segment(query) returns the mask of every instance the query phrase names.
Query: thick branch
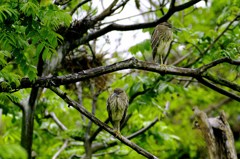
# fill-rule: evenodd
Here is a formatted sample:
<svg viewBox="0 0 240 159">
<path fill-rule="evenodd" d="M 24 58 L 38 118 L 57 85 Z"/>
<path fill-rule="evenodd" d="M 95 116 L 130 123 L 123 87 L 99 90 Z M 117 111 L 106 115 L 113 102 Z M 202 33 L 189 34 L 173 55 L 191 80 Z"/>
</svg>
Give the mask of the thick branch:
<svg viewBox="0 0 240 159">
<path fill-rule="evenodd" d="M 208 73 L 205 75 L 203 75 L 203 77 L 215 83 L 219 84 L 223 86 L 225 86 L 232 89 L 233 90 L 240 92 L 240 85 L 237 84 L 224 79 L 220 77 L 215 77 L 212 75 Z"/>
<path fill-rule="evenodd" d="M 0 87 L 0 92 L 9 92 L 13 89 L 18 89 L 34 87 L 46 87 L 62 85 L 73 83 L 91 78 L 96 77 L 113 72 L 126 69 L 136 69 L 154 72 L 158 73 L 162 75 L 167 74 L 196 77 L 195 76 L 199 75 L 198 70 L 196 69 L 188 68 L 184 68 L 172 66 L 160 66 L 159 64 L 140 61 L 134 58 L 133 58 L 123 61 L 110 65 L 106 66 L 102 66 L 86 70 L 76 73 L 62 76 L 46 77 L 42 77 L 38 78 L 35 82 L 31 82 L 28 78 L 23 78 L 20 83 L 21 83 L 20 86 L 16 87 L 16 86 L 11 89 L 1 88 Z"/>
<path fill-rule="evenodd" d="M 69 98 L 65 93 L 58 89 L 54 87 L 51 87 L 51 90 L 57 94 L 60 97 L 67 103 L 71 106 L 73 107 L 81 113 L 83 114 L 93 122 L 104 129 L 105 130 L 111 134 L 115 136 L 123 143 L 131 148 L 140 154 L 148 158 L 156 159 L 157 157 L 151 154 L 137 145 L 133 143 L 123 136 L 117 135 L 116 134 L 114 130 L 112 129 L 107 125 L 102 122 L 97 118 L 90 113 L 81 105 L 80 105 L 76 102 Z"/>
<path fill-rule="evenodd" d="M 199 82 L 208 87 L 220 93 L 229 97 L 230 97 L 235 100 L 240 101 L 240 96 L 237 96 L 237 95 L 227 91 L 219 87 L 218 87 L 215 85 L 202 78 L 196 78 Z"/>
<path fill-rule="evenodd" d="M 234 99 L 238 101 L 240 101 L 240 97 L 239 97 L 216 86 L 203 79 L 204 75 L 204 71 L 208 69 L 210 65 L 211 66 L 216 64 L 216 62 L 211 63 L 206 65 L 206 67 L 201 67 L 196 69 L 188 68 L 184 68 L 172 66 L 162 66 L 158 64 L 141 61 L 138 60 L 134 58 L 133 58 L 123 61 L 110 65 L 93 68 L 76 73 L 62 76 L 48 77 L 41 77 L 34 82 L 32 82 L 27 78 L 23 78 L 21 81 L 21 85 L 17 87 L 12 87 L 12 89 L 6 88 L 1 88 L 0 86 L 0 92 L 10 92 L 14 89 L 18 89 L 36 87 L 46 87 L 63 85 L 76 82 L 85 80 L 91 78 L 96 77 L 113 72 L 126 69 L 136 69 L 159 73 L 162 75 L 167 74 L 185 76 L 196 78 L 197 80 L 210 88 L 218 92 Z M 219 63 L 226 62 L 234 65 L 238 65 L 239 61 L 228 59 L 230 58 L 222 58 L 224 59 L 216 60 L 218 64 Z"/>
</svg>

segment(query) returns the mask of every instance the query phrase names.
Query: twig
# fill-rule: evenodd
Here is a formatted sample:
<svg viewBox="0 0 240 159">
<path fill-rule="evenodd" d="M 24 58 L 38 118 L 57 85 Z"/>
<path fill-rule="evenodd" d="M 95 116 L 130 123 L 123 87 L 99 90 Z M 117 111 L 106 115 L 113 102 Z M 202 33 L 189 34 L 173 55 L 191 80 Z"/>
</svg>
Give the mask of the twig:
<svg viewBox="0 0 240 159">
<path fill-rule="evenodd" d="M 144 133 L 144 132 L 148 130 L 156 124 L 159 120 L 159 119 L 157 116 L 149 125 L 139 130 L 128 136 L 127 135 L 127 139 L 132 140 L 130 139 L 134 138 L 139 135 Z"/>
<path fill-rule="evenodd" d="M 104 11 L 94 18 L 94 21 L 98 21 L 102 20 L 106 17 L 112 14 L 115 10 L 113 10 L 113 7 L 117 4 L 118 0 L 114 0 L 109 6 L 110 7 L 107 7 Z"/>
<path fill-rule="evenodd" d="M 62 145 L 60 149 L 56 152 L 52 158 L 52 159 L 56 159 L 60 154 L 68 145 L 69 141 L 67 140 L 66 139 L 63 145 Z"/>
<path fill-rule="evenodd" d="M 8 99 L 14 104 L 17 106 L 23 111 L 24 107 L 24 104 L 22 104 L 13 100 L 7 95 Z"/>
<path fill-rule="evenodd" d="M 111 141 L 107 143 L 97 143 L 92 146 L 92 152 L 94 152 L 107 148 L 114 146 L 118 144 L 117 140 L 113 140 L 115 141 Z M 130 140 L 131 139 L 136 137 L 148 130 L 156 124 L 159 120 L 160 119 L 156 117 L 149 125 L 143 128 L 128 136 L 126 138 Z"/>
<path fill-rule="evenodd" d="M 67 131 L 67 128 L 57 117 L 54 112 L 50 112 L 50 114 L 46 109 L 45 111 L 45 117 L 48 118 L 52 118 L 57 125 L 58 125 L 60 129 L 65 131 L 66 129 Z"/>
<path fill-rule="evenodd" d="M 71 15 L 73 15 L 79 7 L 80 7 L 86 3 L 92 0 L 83 0 L 85 1 L 80 1 L 82 2 L 78 3 L 78 5 L 74 7 L 70 14 Z"/>
<path fill-rule="evenodd" d="M 225 57 L 224 58 L 218 59 L 208 64 L 204 65 L 203 66 L 199 68 L 200 72 L 202 73 L 213 67 L 215 67 L 217 65 L 225 62 L 230 64 L 239 66 L 240 65 L 240 61 L 229 59 L 231 58 Z"/>
</svg>

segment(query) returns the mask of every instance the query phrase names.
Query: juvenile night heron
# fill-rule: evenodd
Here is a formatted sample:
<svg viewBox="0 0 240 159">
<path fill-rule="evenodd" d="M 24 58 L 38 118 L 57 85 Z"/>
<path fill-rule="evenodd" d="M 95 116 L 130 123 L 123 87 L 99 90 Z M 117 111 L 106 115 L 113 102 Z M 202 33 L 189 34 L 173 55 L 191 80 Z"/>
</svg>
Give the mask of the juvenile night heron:
<svg viewBox="0 0 240 159">
<path fill-rule="evenodd" d="M 115 128 L 116 134 L 116 135 L 120 135 L 120 126 L 123 121 L 124 121 L 127 111 L 129 103 L 127 94 L 125 93 L 123 89 L 120 88 L 116 88 L 112 94 L 109 97 L 107 101 L 107 109 L 110 121 L 112 123 L 114 130 Z"/>
<path fill-rule="evenodd" d="M 163 22 L 163 23 L 158 24 L 155 28 L 151 38 L 152 53 L 153 61 L 157 61 L 155 59 L 158 54 L 161 65 L 163 65 L 164 61 L 163 60 L 163 54 L 166 48 L 168 48 L 173 38 L 173 33 L 172 28 L 173 28 L 171 24 L 167 22 Z"/>
</svg>

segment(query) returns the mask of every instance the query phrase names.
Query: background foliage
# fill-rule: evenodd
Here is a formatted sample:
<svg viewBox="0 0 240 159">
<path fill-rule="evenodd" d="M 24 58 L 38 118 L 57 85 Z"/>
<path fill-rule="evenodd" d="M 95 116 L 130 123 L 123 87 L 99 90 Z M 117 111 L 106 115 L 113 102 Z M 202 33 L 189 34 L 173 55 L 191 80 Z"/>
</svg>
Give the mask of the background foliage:
<svg viewBox="0 0 240 159">
<path fill-rule="evenodd" d="M 123 60 L 130 56 L 134 56 L 140 60 L 149 60 L 151 53 L 150 42 L 149 38 L 153 30 L 153 27 L 146 27 L 138 30 L 138 34 L 148 35 L 148 37 L 140 37 L 139 43 L 132 42 L 127 51 L 118 49 L 104 49 L 103 43 L 117 44 L 110 40 L 114 36 L 121 39 L 121 34 L 109 34 L 94 38 L 86 43 L 81 43 L 85 37 L 103 28 L 108 23 L 113 23 L 116 19 L 108 14 L 104 17 L 100 17 L 101 7 L 94 6 L 95 1 L 85 1 L 71 0 L 66 2 L 60 1 L 52 2 L 48 0 L 41 1 L 33 0 L 0 0 L 0 82 L 1 90 L 12 90 L 8 92 L 0 92 L 0 158 L 14 158 L 17 153 L 19 158 L 28 158 L 25 150 L 20 146 L 21 136 L 22 105 L 26 104 L 30 96 L 31 88 L 15 90 L 21 86 L 21 78 L 28 78 L 33 82 L 40 76 L 58 76 L 73 73 Z M 130 117 L 121 133 L 127 136 L 147 126 L 156 119 L 160 120 L 148 130 L 131 140 L 136 144 L 160 158 L 204 158 L 207 154 L 204 141 L 199 131 L 193 128 L 193 116 L 192 107 L 197 106 L 201 109 L 207 111 L 209 116 L 217 116 L 221 109 L 225 111 L 234 134 L 237 152 L 240 152 L 239 129 L 239 117 L 240 111 L 238 102 L 198 83 L 194 78 L 171 75 L 164 75 L 138 70 L 124 70 L 85 80 L 64 85 L 60 87 L 73 99 L 80 103 L 102 121 L 107 120 L 106 101 L 110 92 L 115 88 L 120 87 L 125 89 L 130 99 L 130 105 L 128 111 Z M 197 68 L 214 60 L 224 57 L 229 57 L 239 61 L 240 43 L 239 39 L 240 35 L 239 19 L 240 11 L 240 1 L 213 0 L 199 5 L 194 5 L 172 15 L 170 19 L 171 23 L 182 31 L 175 32 L 169 56 L 167 58 L 167 63 L 180 67 Z M 59 97 L 48 89 L 43 89 L 36 101 L 36 110 L 34 114 L 33 150 L 37 158 L 52 158 L 59 151 L 58 158 L 71 158 L 84 156 L 86 149 L 86 135 L 92 135 L 99 128 L 85 117 L 68 105 Z M 149 22 L 160 18 L 169 10 L 169 1 L 143 1 L 135 0 L 131 8 L 140 15 L 131 19 L 135 24 L 142 20 Z M 107 146 L 93 153 L 91 158 L 144 158 L 125 145 L 118 142 L 116 146 Z M 208 74 L 220 77 L 239 85 L 239 66 L 233 66 L 229 64 L 222 64 L 209 70 Z M 105 131 L 101 131 L 91 144 L 104 144 L 113 141 L 114 137 Z M 121 14 L 130 2 L 126 1 L 126 6 L 122 5 L 120 9 L 116 9 L 116 14 L 125 17 Z M 225 90 L 238 94 L 240 93 L 222 85 Z M 166 105 L 170 105 L 165 116 L 164 112 Z M 176 1 L 177 6 L 187 1 Z M 99 22 L 95 23 L 94 18 L 98 16 Z M 65 127 L 60 127 L 57 121 L 61 122 Z M 109 4 L 102 1 L 106 9 Z M 83 3 L 80 7 L 76 10 L 76 5 Z M 125 34 L 124 30 L 118 33 Z M 62 151 L 59 150 L 66 144 Z M 115 6 L 122 4 L 118 2 Z M 42 64 L 42 75 L 40 70 Z"/>
</svg>

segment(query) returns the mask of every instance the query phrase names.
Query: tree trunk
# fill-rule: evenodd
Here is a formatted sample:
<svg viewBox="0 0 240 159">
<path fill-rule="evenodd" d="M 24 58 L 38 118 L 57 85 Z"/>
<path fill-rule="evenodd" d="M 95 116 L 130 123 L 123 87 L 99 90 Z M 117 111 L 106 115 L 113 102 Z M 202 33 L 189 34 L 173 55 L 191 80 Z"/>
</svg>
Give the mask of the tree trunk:
<svg viewBox="0 0 240 159">
<path fill-rule="evenodd" d="M 31 157 L 32 146 L 33 136 L 34 120 L 34 107 L 27 106 L 25 105 L 22 112 L 23 112 L 22 124 L 21 141 L 21 146 L 27 151 L 28 157 L 30 159 Z"/>
<path fill-rule="evenodd" d="M 226 118 L 226 116 L 224 112 L 220 112 L 220 116 L 213 118 L 208 118 L 205 112 L 201 111 L 196 107 L 193 110 L 195 115 L 197 119 L 197 122 L 195 126 L 200 129 L 203 135 L 207 145 L 209 156 L 210 159 L 237 159 L 237 156 L 234 144 L 234 140 L 232 132 Z"/>
</svg>

